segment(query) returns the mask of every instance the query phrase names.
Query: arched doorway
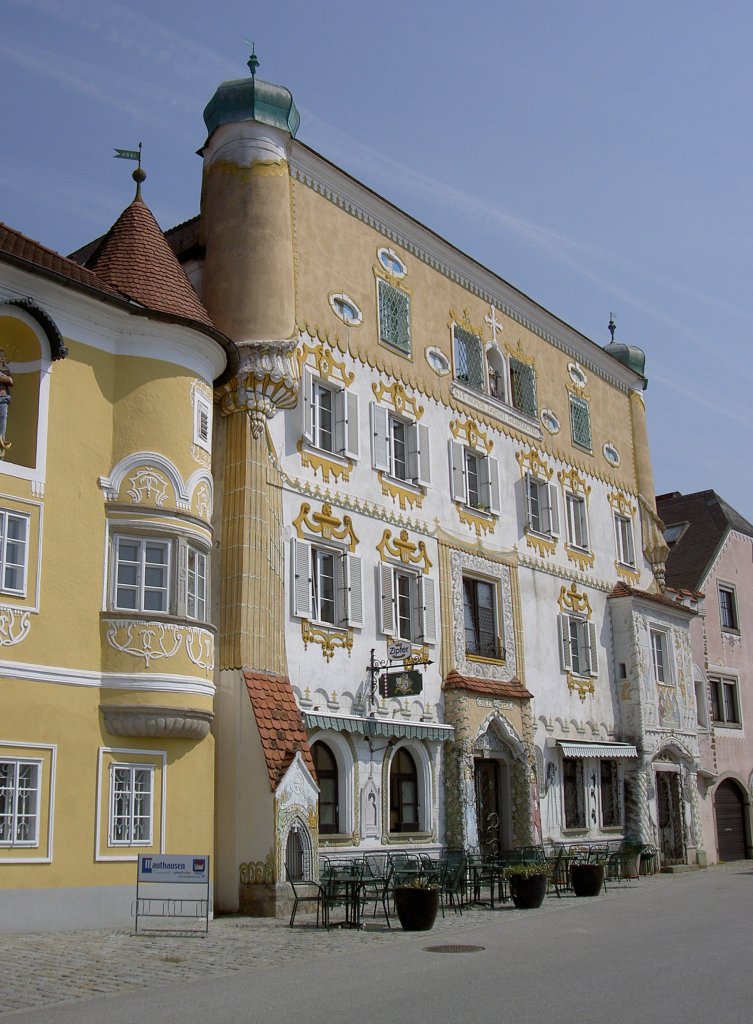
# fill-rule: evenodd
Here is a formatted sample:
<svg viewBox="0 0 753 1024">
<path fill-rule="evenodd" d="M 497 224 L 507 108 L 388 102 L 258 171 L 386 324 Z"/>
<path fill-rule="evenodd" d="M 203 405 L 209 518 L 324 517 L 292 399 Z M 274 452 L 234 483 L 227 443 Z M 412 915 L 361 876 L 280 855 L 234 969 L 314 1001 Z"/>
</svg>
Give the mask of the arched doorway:
<svg viewBox="0 0 753 1024">
<path fill-rule="evenodd" d="M 663 765 L 664 770 L 656 771 L 657 822 L 659 835 L 659 846 L 663 865 L 684 864 L 686 859 L 683 820 L 683 803 L 679 765 L 677 771 L 665 770 L 669 765 Z"/>
<path fill-rule="evenodd" d="M 509 788 L 506 762 L 499 758 L 483 758 L 475 757 L 474 762 L 474 777 L 479 851 L 483 856 L 494 857 L 510 845 L 507 834 L 508 802 L 507 796 Z"/>
<path fill-rule="evenodd" d="M 739 786 L 730 778 L 718 784 L 714 794 L 714 804 L 718 854 L 720 861 L 729 861 L 745 859 L 747 854 L 746 843 L 745 803 L 743 794 Z"/>
</svg>

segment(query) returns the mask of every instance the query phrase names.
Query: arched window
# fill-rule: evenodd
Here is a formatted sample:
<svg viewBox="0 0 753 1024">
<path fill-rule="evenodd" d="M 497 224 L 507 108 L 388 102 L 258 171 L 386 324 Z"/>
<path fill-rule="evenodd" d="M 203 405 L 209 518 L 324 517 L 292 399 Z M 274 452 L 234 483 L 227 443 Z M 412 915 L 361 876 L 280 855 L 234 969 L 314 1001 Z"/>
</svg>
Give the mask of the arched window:
<svg viewBox="0 0 753 1024">
<path fill-rule="evenodd" d="M 418 813 L 418 782 L 415 761 L 407 749 L 401 747 L 396 753 L 390 766 L 390 833 L 414 832 L 419 830 Z"/>
<path fill-rule="evenodd" d="M 312 748 L 312 752 L 319 788 L 319 834 L 339 833 L 339 801 L 337 765 L 331 749 L 323 742 L 315 742 Z"/>
<path fill-rule="evenodd" d="M 290 878 L 294 881 L 298 881 L 304 879 L 304 852 L 302 840 L 299 831 L 295 828 L 291 828 L 287 839 L 285 861 L 287 870 Z"/>
</svg>

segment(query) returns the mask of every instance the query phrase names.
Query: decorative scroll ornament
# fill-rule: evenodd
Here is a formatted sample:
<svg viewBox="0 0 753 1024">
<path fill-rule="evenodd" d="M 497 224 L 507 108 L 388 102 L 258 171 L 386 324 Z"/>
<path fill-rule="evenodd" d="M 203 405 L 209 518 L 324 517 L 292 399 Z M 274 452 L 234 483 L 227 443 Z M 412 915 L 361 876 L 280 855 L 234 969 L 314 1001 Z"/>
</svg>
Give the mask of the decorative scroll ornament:
<svg viewBox="0 0 753 1024">
<path fill-rule="evenodd" d="M 422 565 L 422 573 L 427 574 L 433 565 L 428 556 L 425 543 L 421 541 L 417 544 L 409 540 L 408 533 L 405 529 L 401 530 L 399 537 L 394 539 L 391 530 L 385 529 L 381 540 L 376 546 L 381 556 L 382 561 L 386 561 L 390 557 L 397 559 L 404 565 Z"/>
<path fill-rule="evenodd" d="M 300 377 L 303 371 L 304 366 L 308 366 L 315 370 L 317 375 L 320 379 L 339 382 L 343 387 L 349 387 L 355 379 L 355 374 L 347 370 L 345 362 L 336 358 L 331 347 L 322 341 L 311 344 L 304 342 L 296 349 L 296 357 Z"/>
<path fill-rule="evenodd" d="M 577 565 L 580 570 L 584 571 L 589 568 L 593 567 L 595 560 L 595 553 L 572 547 L 569 543 L 566 543 L 565 550 L 569 561 Z"/>
<path fill-rule="evenodd" d="M 206 482 L 201 482 L 196 489 L 195 496 L 196 510 L 199 516 L 205 520 L 209 521 L 211 517 L 211 496 L 209 487 Z"/>
<path fill-rule="evenodd" d="M 509 355 L 518 361 L 535 369 L 535 358 L 526 355 L 523 351 L 520 340 L 519 339 L 516 346 L 512 346 L 510 343 L 506 342 L 505 347 Z"/>
<path fill-rule="evenodd" d="M 293 409 L 297 403 L 299 382 L 293 370 L 291 356 L 297 345 L 296 340 L 274 341 L 269 340 L 244 345 L 241 351 L 241 368 L 236 378 L 222 386 L 218 391 L 221 414 L 226 416 L 245 411 L 249 416 L 251 433 L 254 438 L 260 437 L 267 420 L 273 418 L 279 409 Z"/>
<path fill-rule="evenodd" d="M 456 504 L 457 509 L 460 521 L 474 530 L 479 540 L 483 533 L 492 533 L 496 527 L 497 519 L 495 516 L 485 516 L 471 512 L 468 508 Z"/>
<path fill-rule="evenodd" d="M 423 500 L 424 495 L 422 491 L 409 489 L 396 483 L 385 476 L 381 469 L 377 475 L 384 496 L 393 498 L 398 500 L 401 510 L 405 511 L 408 505 L 412 508 L 415 507 L 422 508 Z"/>
<path fill-rule="evenodd" d="M 396 413 L 403 415 L 407 413 L 417 420 L 420 420 L 424 412 L 424 407 L 420 405 L 415 397 L 408 395 L 404 386 L 400 381 L 394 381 L 390 386 L 381 381 L 372 384 L 372 390 L 378 403 L 386 399 L 386 404 L 391 405 Z"/>
<path fill-rule="evenodd" d="M 127 492 L 133 503 L 138 504 L 144 502 L 162 507 L 168 499 L 168 482 L 154 467 L 146 467 L 129 478 L 130 487 Z"/>
<path fill-rule="evenodd" d="M 208 675 L 214 670 L 214 636 L 198 627 L 184 627 L 184 636 L 186 651 L 190 660 L 198 668 L 202 669 Z"/>
<path fill-rule="evenodd" d="M 458 316 L 454 308 L 449 309 L 449 318 L 447 324 L 448 328 L 452 329 L 453 325 L 456 324 L 464 330 L 480 339 L 483 339 L 484 330 L 482 326 L 476 325 L 471 322 L 469 310 L 464 307 L 462 316 Z"/>
<path fill-rule="evenodd" d="M 350 460 L 342 461 L 337 461 L 318 452 L 314 452 L 305 447 L 302 439 L 298 439 L 297 449 L 301 457 L 302 467 L 313 469 L 314 473 L 321 472 L 323 481 L 328 484 L 331 476 L 335 481 L 341 478 L 345 481 L 349 480 L 353 465 Z"/>
<path fill-rule="evenodd" d="M 564 585 L 561 588 L 558 603 L 563 614 L 574 613 L 572 614 L 583 615 L 589 620 L 593 614 L 588 595 L 584 592 L 578 592 L 577 585 L 574 581 L 568 590 Z"/>
<path fill-rule="evenodd" d="M 308 649 L 309 642 L 321 645 L 323 656 L 328 663 L 334 655 L 336 649 L 345 649 L 350 657 L 353 644 L 353 631 L 349 628 L 337 631 L 325 629 L 311 624 L 309 620 L 304 619 L 301 624 L 302 638 L 304 645 L 304 650 Z"/>
<path fill-rule="evenodd" d="M 25 609 L 4 605 L 0 605 L 0 646 L 13 646 L 23 641 L 30 631 L 30 612 Z"/>
<path fill-rule="evenodd" d="M 551 480 L 553 473 L 553 469 L 549 468 L 542 455 L 534 448 L 531 448 L 527 451 L 516 451 L 515 456 L 521 470 L 521 476 L 527 472 L 532 476 L 538 479 L 547 481 Z"/>
<path fill-rule="evenodd" d="M 483 451 L 489 456 L 494 446 L 494 442 L 489 438 L 485 430 L 479 426 L 475 420 L 469 418 L 464 421 L 458 420 L 454 420 L 450 421 L 450 429 L 453 435 L 457 439 L 461 439 L 468 447 Z"/>
<path fill-rule="evenodd" d="M 293 525 L 296 529 L 299 539 L 305 539 L 304 529 L 311 534 L 317 534 L 324 540 L 348 541 L 349 550 L 354 553 L 359 542 L 354 530 L 351 517 L 347 515 L 341 519 L 332 515 L 331 505 L 325 501 L 320 512 L 311 512 L 311 504 L 303 502 L 298 517 L 293 521 Z"/>
<path fill-rule="evenodd" d="M 614 511 L 627 518 L 631 518 L 635 516 L 637 508 L 623 492 L 619 491 L 608 493 L 607 499 Z"/>
<path fill-rule="evenodd" d="M 595 683 L 593 678 L 576 676 L 571 673 L 567 673 L 567 684 L 570 692 L 577 692 L 581 701 L 585 701 L 587 694 L 595 694 Z"/>
<path fill-rule="evenodd" d="M 193 664 L 208 676 L 214 670 L 214 638 L 211 633 L 196 626 L 186 626 L 176 623 L 122 619 L 112 619 L 107 622 L 106 638 L 111 647 L 124 654 L 144 659 L 145 668 L 149 669 L 152 662 L 175 657 L 184 641 L 187 655 Z"/>
<path fill-rule="evenodd" d="M 587 499 L 591 492 L 591 487 L 587 484 L 585 479 L 574 467 L 569 470 L 561 470 L 558 474 L 558 478 L 563 488 L 575 495 L 581 495 Z"/>
<path fill-rule="evenodd" d="M 540 557 L 544 558 L 555 554 L 556 550 L 556 541 L 533 533 L 526 528 L 525 536 L 527 546 L 532 549 L 537 551 Z"/>
</svg>

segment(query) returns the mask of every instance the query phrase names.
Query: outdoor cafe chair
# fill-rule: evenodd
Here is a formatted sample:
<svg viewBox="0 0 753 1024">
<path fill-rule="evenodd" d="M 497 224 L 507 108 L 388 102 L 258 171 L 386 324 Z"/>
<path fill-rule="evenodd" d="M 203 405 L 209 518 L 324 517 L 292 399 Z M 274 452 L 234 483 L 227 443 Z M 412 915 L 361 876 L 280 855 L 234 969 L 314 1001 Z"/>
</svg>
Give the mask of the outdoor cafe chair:
<svg viewBox="0 0 753 1024">
<path fill-rule="evenodd" d="M 372 917 L 376 917 L 377 907 L 381 903 L 388 928 L 391 928 L 389 912 L 389 902 L 391 893 L 393 868 L 391 864 L 387 864 L 383 875 L 375 875 L 365 872 L 361 879 L 360 893 L 361 911 L 368 904 L 373 904 L 373 912 Z"/>
<path fill-rule="evenodd" d="M 320 915 L 324 927 L 329 929 L 329 903 L 325 887 L 312 879 L 294 879 L 286 865 L 286 877 L 293 890 L 293 907 L 288 927 L 293 928 L 299 904 L 304 903 L 308 904 L 315 903 L 317 911 L 316 927 L 319 927 Z"/>
</svg>

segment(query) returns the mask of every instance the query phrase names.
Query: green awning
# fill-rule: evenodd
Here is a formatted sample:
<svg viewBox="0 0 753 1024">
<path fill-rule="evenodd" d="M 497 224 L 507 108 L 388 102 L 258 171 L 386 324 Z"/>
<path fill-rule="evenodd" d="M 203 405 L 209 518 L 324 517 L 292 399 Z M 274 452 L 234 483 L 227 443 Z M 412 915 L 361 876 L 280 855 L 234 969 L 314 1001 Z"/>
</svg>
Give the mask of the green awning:
<svg viewBox="0 0 753 1024">
<path fill-rule="evenodd" d="M 306 727 L 309 731 L 318 728 L 373 736 L 435 740 L 446 741 L 454 738 L 454 729 L 451 725 L 421 723 L 350 716 L 305 712 L 304 710 L 303 715 Z"/>
</svg>

